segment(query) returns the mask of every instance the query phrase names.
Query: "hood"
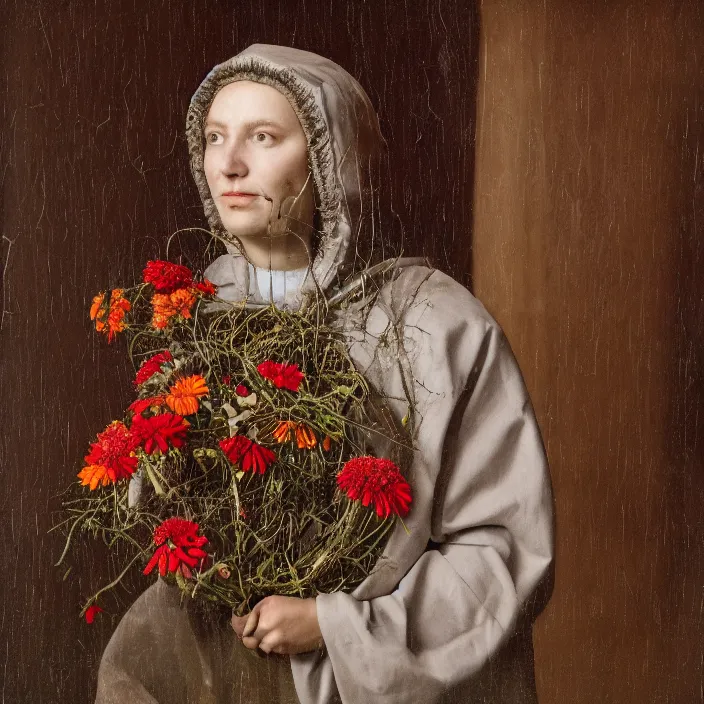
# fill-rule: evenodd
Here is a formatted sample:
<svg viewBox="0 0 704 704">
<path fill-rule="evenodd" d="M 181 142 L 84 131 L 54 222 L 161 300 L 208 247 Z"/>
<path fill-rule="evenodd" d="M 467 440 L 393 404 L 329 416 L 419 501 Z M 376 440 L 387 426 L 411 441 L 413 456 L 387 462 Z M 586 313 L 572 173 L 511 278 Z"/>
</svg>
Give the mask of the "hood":
<svg viewBox="0 0 704 704">
<path fill-rule="evenodd" d="M 222 225 L 203 170 L 204 143 L 203 134 L 204 121 L 216 93 L 227 84 L 241 79 L 264 83 L 278 89 L 288 100 L 298 117 L 308 142 L 309 161 L 315 188 L 319 232 L 307 287 L 326 291 L 339 275 L 367 266 L 367 260 L 358 261 L 358 243 L 366 245 L 360 249 L 369 250 L 373 234 L 373 191 L 376 166 L 384 141 L 380 132 L 377 115 L 366 93 L 357 81 L 339 65 L 316 54 L 284 46 L 255 44 L 211 70 L 192 97 L 187 117 L 187 137 L 191 167 L 211 230 L 225 241 L 229 255 L 241 255 L 241 249 Z M 339 271 L 343 263 L 348 271 Z"/>
</svg>

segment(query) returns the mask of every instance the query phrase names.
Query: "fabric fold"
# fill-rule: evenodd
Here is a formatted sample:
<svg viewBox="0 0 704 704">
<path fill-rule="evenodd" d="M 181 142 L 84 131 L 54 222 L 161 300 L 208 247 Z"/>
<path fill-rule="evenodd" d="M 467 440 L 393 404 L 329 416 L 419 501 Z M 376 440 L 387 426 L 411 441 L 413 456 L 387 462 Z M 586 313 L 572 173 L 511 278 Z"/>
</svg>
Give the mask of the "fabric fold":
<svg viewBox="0 0 704 704">
<path fill-rule="evenodd" d="M 402 321 L 387 318 L 393 306 L 377 306 L 369 318 L 366 337 L 358 343 L 357 358 L 371 361 L 366 374 L 389 398 L 403 396 L 399 374 L 388 371 L 397 366 L 375 342 L 379 329 L 404 329 L 414 379 L 419 416 L 416 460 L 411 468 L 415 506 L 407 524 L 417 539 L 413 540 L 398 525 L 385 552 L 399 561 L 399 580 L 389 592 L 365 590 L 364 582 L 355 592 L 318 595 L 316 602 L 328 658 L 319 661 L 291 658 L 300 700 L 306 704 L 334 701 L 391 704 L 398 702 L 534 702 L 532 663 L 516 663 L 505 691 L 522 693 L 522 699 L 501 699 L 487 663 L 509 655 L 507 641 L 529 637 L 533 614 L 528 613 L 530 596 L 547 573 L 552 557 L 552 521 L 550 485 L 543 445 L 520 371 L 508 344 L 495 321 L 468 292 L 440 272 L 407 271 L 382 293 L 382 299 L 400 300 L 394 291 L 413 289 L 412 280 L 423 279 L 412 303 L 404 308 Z M 334 682 L 337 688 L 324 698 L 319 697 L 320 681 Z M 437 549 L 418 548 L 427 539 L 437 545 Z"/>
</svg>

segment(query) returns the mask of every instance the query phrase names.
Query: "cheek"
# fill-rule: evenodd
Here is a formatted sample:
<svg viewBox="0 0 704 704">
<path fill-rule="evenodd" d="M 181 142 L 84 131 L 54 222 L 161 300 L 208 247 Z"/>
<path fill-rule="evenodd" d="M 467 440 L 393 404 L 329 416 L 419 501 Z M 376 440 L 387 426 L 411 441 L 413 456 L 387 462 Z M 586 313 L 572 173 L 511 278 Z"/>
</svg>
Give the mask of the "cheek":
<svg viewBox="0 0 704 704">
<path fill-rule="evenodd" d="M 217 171 L 215 160 L 211 152 L 206 151 L 204 156 L 203 167 L 204 172 L 208 186 L 212 190 L 214 184 Z"/>
<path fill-rule="evenodd" d="M 277 171 L 279 175 L 278 182 L 281 192 L 287 195 L 294 195 L 298 193 L 305 184 L 308 174 L 308 168 L 307 159 L 302 160 L 296 155 L 292 155 L 282 159 L 278 166 Z"/>
</svg>

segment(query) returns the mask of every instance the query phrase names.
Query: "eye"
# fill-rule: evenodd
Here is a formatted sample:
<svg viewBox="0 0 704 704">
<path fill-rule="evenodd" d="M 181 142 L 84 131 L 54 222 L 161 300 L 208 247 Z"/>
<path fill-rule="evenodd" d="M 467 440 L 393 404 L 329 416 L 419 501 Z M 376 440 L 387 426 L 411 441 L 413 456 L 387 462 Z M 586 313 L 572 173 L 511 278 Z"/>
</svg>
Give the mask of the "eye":
<svg viewBox="0 0 704 704">
<path fill-rule="evenodd" d="M 273 136 L 268 133 L 264 132 L 258 132 L 254 134 L 254 138 L 255 142 L 264 144 L 265 143 L 274 141 Z"/>
<path fill-rule="evenodd" d="M 207 144 L 219 144 L 222 139 L 222 134 L 215 132 L 211 132 L 206 135 L 205 139 Z"/>
</svg>

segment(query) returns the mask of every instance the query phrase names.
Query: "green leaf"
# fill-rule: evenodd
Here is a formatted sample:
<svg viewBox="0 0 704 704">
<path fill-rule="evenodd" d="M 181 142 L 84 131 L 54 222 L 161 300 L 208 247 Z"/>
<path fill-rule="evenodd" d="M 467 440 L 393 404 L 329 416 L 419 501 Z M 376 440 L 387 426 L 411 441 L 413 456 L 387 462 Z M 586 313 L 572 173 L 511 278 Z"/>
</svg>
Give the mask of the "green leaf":
<svg viewBox="0 0 704 704">
<path fill-rule="evenodd" d="M 151 482 L 157 495 L 162 497 L 165 496 L 165 492 L 163 488 L 156 478 L 148 462 L 144 464 L 147 476 Z"/>
</svg>

